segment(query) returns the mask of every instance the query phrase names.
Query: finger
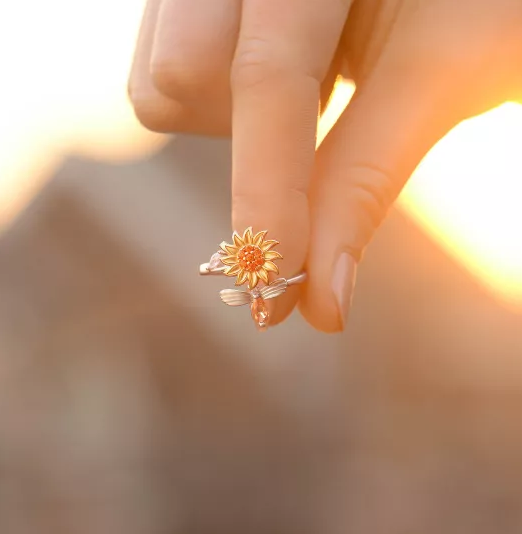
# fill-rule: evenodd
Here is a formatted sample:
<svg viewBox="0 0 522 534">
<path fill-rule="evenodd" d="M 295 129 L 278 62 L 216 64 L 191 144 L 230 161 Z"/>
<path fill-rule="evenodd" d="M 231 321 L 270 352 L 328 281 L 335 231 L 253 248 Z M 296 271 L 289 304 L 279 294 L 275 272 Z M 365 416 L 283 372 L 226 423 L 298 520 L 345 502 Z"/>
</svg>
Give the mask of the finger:
<svg viewBox="0 0 522 534">
<path fill-rule="evenodd" d="M 156 87 L 163 93 L 179 102 L 198 105 L 207 104 L 224 106 L 223 112 L 230 123 L 230 67 L 237 39 L 241 5 L 239 0 L 162 0 L 151 57 L 151 72 Z"/>
<path fill-rule="evenodd" d="M 312 226 L 307 267 L 309 278 L 300 306 L 303 315 L 317 329 L 329 332 L 340 331 L 344 326 L 351 301 L 357 261 L 406 181 L 429 149 L 448 131 L 464 117 L 460 104 L 464 101 L 465 90 L 460 94 L 438 73 L 402 65 L 396 56 L 384 56 L 381 61 L 319 149 L 313 183 L 310 194 Z"/>
<path fill-rule="evenodd" d="M 268 237 L 281 241 L 279 250 L 284 256 L 284 261 L 280 263 L 282 276 L 291 276 L 302 269 L 308 244 L 309 222 L 307 193 L 313 162 L 321 83 L 325 76 L 334 54 L 348 9 L 348 3 L 337 0 L 288 0 L 281 2 L 274 0 L 244 0 L 240 33 L 231 72 L 233 103 L 233 205 L 232 220 L 234 228 L 241 232 L 245 227 L 254 226 L 254 231 L 267 229 L 271 232 Z M 295 304 L 297 293 L 294 287 L 283 297 L 277 299 L 277 309 L 272 311 L 271 323 L 275 324 L 287 315 Z"/>
<path fill-rule="evenodd" d="M 168 85 L 167 78 L 163 79 L 162 90 L 158 90 L 157 81 L 161 79 L 162 59 L 156 59 L 155 67 L 152 58 L 154 44 L 159 26 L 164 26 L 163 17 L 171 15 L 168 10 L 163 14 L 161 10 L 161 0 L 149 0 L 146 6 L 141 26 L 129 82 L 128 92 L 137 117 L 144 126 L 151 130 L 161 132 L 180 132 L 210 135 L 226 135 L 230 133 L 230 109 L 222 109 L 219 105 L 205 106 L 193 102 L 189 104 L 178 101 L 170 96 L 165 90 Z M 155 69 L 155 78 L 151 75 Z M 165 41 L 164 37 L 158 40 Z"/>
<path fill-rule="evenodd" d="M 241 5 L 239 0 L 163 0 L 157 25 L 151 59 L 151 75 L 156 88 L 162 93 L 180 103 L 193 116 L 184 129 L 190 124 L 191 130 L 200 133 L 230 134 L 231 125 L 230 67 L 237 39 Z"/>
<path fill-rule="evenodd" d="M 128 85 L 128 92 L 137 117 L 144 126 L 154 131 L 171 131 L 180 117 L 182 109 L 179 104 L 163 95 L 155 88 L 150 75 L 150 59 L 152 46 L 161 0 L 148 0 L 145 9 L 139 33 Z"/>
</svg>

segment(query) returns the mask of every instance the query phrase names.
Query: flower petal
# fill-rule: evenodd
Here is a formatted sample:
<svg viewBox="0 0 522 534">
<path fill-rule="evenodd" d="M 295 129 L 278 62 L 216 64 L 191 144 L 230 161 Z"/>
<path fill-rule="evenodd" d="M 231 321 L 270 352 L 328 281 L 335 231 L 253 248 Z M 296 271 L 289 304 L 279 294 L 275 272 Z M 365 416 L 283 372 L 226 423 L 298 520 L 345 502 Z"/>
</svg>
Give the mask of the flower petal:
<svg viewBox="0 0 522 534">
<path fill-rule="evenodd" d="M 262 244 L 261 248 L 263 252 L 265 252 L 269 250 L 275 246 L 279 244 L 279 242 L 275 240 L 267 240 Z"/>
<path fill-rule="evenodd" d="M 228 276 L 235 276 L 241 271 L 241 267 L 240 265 L 236 263 L 235 265 L 227 267 L 224 269 L 223 273 Z"/>
<path fill-rule="evenodd" d="M 237 256 L 235 255 L 230 255 L 228 256 L 222 256 L 220 259 L 223 264 L 228 265 L 234 265 L 238 263 Z"/>
<path fill-rule="evenodd" d="M 283 257 L 282 256 L 279 252 L 273 251 L 268 251 L 263 254 L 265 260 L 271 260 L 280 259 Z"/>
<path fill-rule="evenodd" d="M 252 244 L 253 235 L 251 226 L 250 228 L 249 226 L 245 231 L 243 235 L 243 240 L 245 244 Z"/>
<path fill-rule="evenodd" d="M 221 250 L 227 254 L 237 254 L 238 250 L 238 247 L 235 246 L 227 243 L 226 242 L 222 242 L 219 246 L 220 246 Z"/>
<path fill-rule="evenodd" d="M 244 241 L 243 240 L 236 231 L 234 231 L 233 236 L 234 245 L 239 248 L 245 245 Z"/>
<path fill-rule="evenodd" d="M 268 285 L 269 284 L 269 280 L 268 273 L 262 266 L 261 268 L 257 270 L 257 274 L 260 279 L 266 284 Z"/>
<path fill-rule="evenodd" d="M 248 276 L 249 280 L 249 288 L 252 289 L 258 284 L 259 280 L 258 276 L 256 272 L 249 272 Z"/>
<path fill-rule="evenodd" d="M 265 236 L 267 232 L 267 230 L 263 230 L 255 234 L 255 235 L 253 238 L 253 244 L 257 246 L 261 246 L 262 243 Z"/>
<path fill-rule="evenodd" d="M 263 269 L 269 272 L 273 272 L 277 274 L 279 273 L 279 270 L 276 264 L 271 261 L 265 261 L 264 266 L 263 264 Z"/>
<path fill-rule="evenodd" d="M 236 281 L 235 284 L 237 286 L 244 284 L 247 280 L 248 278 L 248 272 L 244 270 L 241 270 L 239 275 L 238 276 Z"/>
</svg>

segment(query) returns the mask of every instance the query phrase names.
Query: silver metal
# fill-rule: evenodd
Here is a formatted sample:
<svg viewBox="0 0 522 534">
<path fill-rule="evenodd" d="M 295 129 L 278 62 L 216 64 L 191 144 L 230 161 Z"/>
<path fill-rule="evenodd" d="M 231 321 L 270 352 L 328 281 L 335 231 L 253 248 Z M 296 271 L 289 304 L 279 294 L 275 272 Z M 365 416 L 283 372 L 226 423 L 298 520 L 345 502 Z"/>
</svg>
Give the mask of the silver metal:
<svg viewBox="0 0 522 534">
<path fill-rule="evenodd" d="M 282 295 L 286 290 L 288 286 L 304 282 L 306 278 L 306 274 L 304 272 L 290 279 L 280 278 L 275 280 L 270 284 L 261 288 L 257 287 L 251 290 L 224 289 L 220 291 L 220 297 L 223 302 L 230 306 L 240 306 L 252 303 L 254 299 L 268 300 Z"/>
<path fill-rule="evenodd" d="M 222 250 L 218 250 L 218 251 L 214 253 L 211 257 L 209 262 L 200 265 L 200 275 L 204 275 L 221 274 L 225 270 L 226 266 L 221 262 L 221 258 L 224 254 Z"/>
<path fill-rule="evenodd" d="M 220 297 L 222 302 L 230 306 L 240 306 L 250 304 L 255 297 L 254 296 L 253 292 L 249 291 L 241 290 L 228 289 L 224 289 L 220 291 Z"/>
<path fill-rule="evenodd" d="M 226 267 L 226 266 L 221 267 L 217 268 L 211 268 L 209 262 L 200 265 L 199 270 L 199 274 L 203 276 L 208 275 L 217 275 L 222 274 Z"/>
<path fill-rule="evenodd" d="M 278 297 L 286 292 L 288 286 L 295 285 L 302 283 L 306 280 L 307 275 L 304 271 L 297 275 L 288 279 L 283 278 L 279 278 L 267 285 L 260 287 L 257 285 L 251 289 L 224 289 L 220 291 L 220 297 L 223 303 L 234 307 L 239 306 L 250 305 L 252 318 L 259 331 L 264 331 L 268 327 L 270 315 L 267 307 L 263 301 Z M 199 268 L 199 274 L 204 276 L 209 275 L 222 275 L 227 267 L 222 263 L 221 259 L 227 253 L 223 250 L 219 250 L 212 255 L 209 262 L 201 264 Z"/>
<path fill-rule="evenodd" d="M 300 274 L 296 275 L 296 276 L 286 280 L 288 285 L 288 286 L 297 284 L 302 283 L 306 281 L 307 276 L 306 272 L 301 272 Z"/>
<path fill-rule="evenodd" d="M 203 276 L 212 275 L 218 275 L 222 274 L 226 267 L 219 260 L 220 253 L 218 252 L 211 257 L 211 261 L 204 263 L 199 266 L 199 274 Z M 307 273 L 303 272 L 293 277 L 288 279 L 281 278 L 277 280 L 284 280 L 288 286 L 294 285 L 302 283 L 306 280 Z M 272 282 L 271 286 L 276 282 Z"/>
</svg>

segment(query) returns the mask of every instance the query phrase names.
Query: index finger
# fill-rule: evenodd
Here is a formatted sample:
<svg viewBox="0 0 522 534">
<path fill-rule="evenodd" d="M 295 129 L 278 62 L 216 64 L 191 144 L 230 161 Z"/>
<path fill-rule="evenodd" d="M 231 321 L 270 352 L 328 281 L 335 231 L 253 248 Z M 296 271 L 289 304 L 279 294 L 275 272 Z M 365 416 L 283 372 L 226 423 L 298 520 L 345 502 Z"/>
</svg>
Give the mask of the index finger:
<svg viewBox="0 0 522 534">
<path fill-rule="evenodd" d="M 252 226 L 254 231 L 269 230 L 268 239 L 277 239 L 280 243 L 278 248 L 285 260 L 280 263 L 282 276 L 291 277 L 302 269 L 307 251 L 309 235 L 309 212 L 307 194 L 314 158 L 321 82 L 325 76 L 336 49 L 348 11 L 349 1 L 327 0 L 244 0 L 239 37 L 231 75 L 233 105 L 232 132 L 233 137 L 232 220 L 234 229 L 241 234 L 245 228 Z M 271 324 L 285 318 L 294 305 L 298 295 L 290 293 L 278 301 L 278 308 L 273 315 Z"/>
</svg>

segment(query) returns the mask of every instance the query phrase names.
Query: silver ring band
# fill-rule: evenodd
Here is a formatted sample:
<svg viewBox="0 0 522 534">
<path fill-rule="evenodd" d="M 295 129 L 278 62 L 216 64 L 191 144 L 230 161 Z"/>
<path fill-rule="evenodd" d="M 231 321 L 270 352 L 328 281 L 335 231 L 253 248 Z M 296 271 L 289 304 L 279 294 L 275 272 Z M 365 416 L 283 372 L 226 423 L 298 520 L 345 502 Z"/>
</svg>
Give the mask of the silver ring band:
<svg viewBox="0 0 522 534">
<path fill-rule="evenodd" d="M 279 241 L 265 239 L 267 231 L 263 230 L 254 234 L 250 226 L 244 232 L 242 236 L 236 232 L 233 233 L 233 243 L 221 242 L 218 251 L 213 254 L 208 262 L 199 265 L 199 274 L 203 276 L 214 275 L 223 275 L 237 277 L 235 286 L 248 284 L 246 289 L 224 289 L 220 291 L 220 297 L 223 303 L 231 307 L 249 305 L 252 318 L 258 330 L 262 331 L 266 329 L 269 323 L 270 313 L 265 301 L 272 299 L 284 294 L 288 286 L 300 284 L 306 280 L 307 275 L 304 271 L 287 279 L 282 277 L 269 281 L 274 273 L 280 273 L 274 261 L 284 258 L 279 252 L 273 250 Z"/>
<path fill-rule="evenodd" d="M 307 273 L 303 271 L 299 274 L 291 278 L 287 279 L 287 282 L 288 286 L 293 285 L 299 284 L 305 282 L 307 277 Z"/>
<path fill-rule="evenodd" d="M 212 275 L 219 275 L 223 274 L 224 269 L 225 271 L 226 266 L 211 269 L 209 264 L 211 263 L 207 262 L 200 265 L 199 270 L 199 274 L 203 276 Z M 307 276 L 306 272 L 301 272 L 301 273 L 289 279 L 285 279 L 288 286 L 292 285 L 296 285 L 302 283 L 306 280 Z"/>
<path fill-rule="evenodd" d="M 210 268 L 210 264 L 211 263 L 208 262 L 201 264 L 199 268 L 199 274 L 203 276 L 208 275 L 217 275 L 222 274 L 226 267 L 226 266 L 221 267 L 212 269 Z"/>
</svg>

